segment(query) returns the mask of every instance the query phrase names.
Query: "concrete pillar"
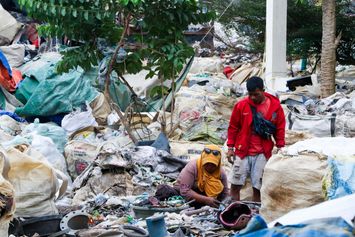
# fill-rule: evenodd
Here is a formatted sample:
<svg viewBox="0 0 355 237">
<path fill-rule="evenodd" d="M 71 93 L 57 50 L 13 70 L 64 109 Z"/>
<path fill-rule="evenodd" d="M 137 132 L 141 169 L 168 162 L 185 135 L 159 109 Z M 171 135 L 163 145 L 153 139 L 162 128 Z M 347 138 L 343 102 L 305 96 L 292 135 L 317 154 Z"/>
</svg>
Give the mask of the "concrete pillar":
<svg viewBox="0 0 355 237">
<path fill-rule="evenodd" d="M 267 0 L 266 27 L 266 68 L 265 75 L 266 83 L 269 88 L 275 89 L 275 79 L 278 77 L 285 77 L 287 74 L 286 49 L 287 39 L 286 35 L 287 33 L 287 0 Z"/>
</svg>

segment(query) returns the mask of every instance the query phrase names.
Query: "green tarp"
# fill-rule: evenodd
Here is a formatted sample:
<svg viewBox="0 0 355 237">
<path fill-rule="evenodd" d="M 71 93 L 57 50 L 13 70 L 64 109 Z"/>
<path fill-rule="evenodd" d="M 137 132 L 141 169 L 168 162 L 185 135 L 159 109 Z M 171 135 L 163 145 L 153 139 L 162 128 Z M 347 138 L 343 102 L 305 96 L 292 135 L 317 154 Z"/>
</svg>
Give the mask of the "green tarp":
<svg viewBox="0 0 355 237">
<path fill-rule="evenodd" d="M 21 116 L 47 116 L 71 112 L 74 108 L 79 106 L 86 101 L 91 102 L 98 94 L 97 90 L 93 87 L 99 87 L 96 79 L 98 74 L 98 69 L 97 67 L 90 71 L 85 73 L 81 69 L 73 70 L 66 74 L 58 75 L 55 71 L 56 65 L 61 58 L 60 53 L 47 53 L 42 55 L 38 58 L 24 65 L 21 70 L 25 78 L 20 84 L 15 94 L 16 98 L 26 105 L 22 107 L 18 107 L 15 112 Z M 132 101 L 131 98 L 132 94 L 125 84 L 118 80 L 117 75 L 113 74 L 111 78 L 110 93 L 112 99 L 124 112 Z M 163 106 L 163 98 L 155 98 L 148 101 L 144 111 L 151 112 L 161 110 Z M 175 81 L 176 85 L 175 91 L 178 91 L 182 85 L 192 64 L 194 58 L 191 58 L 179 76 Z M 166 107 L 169 106 L 172 100 L 172 90 L 165 99 Z"/>
<path fill-rule="evenodd" d="M 109 89 L 110 95 L 113 101 L 114 102 L 118 105 L 122 111 L 125 111 L 131 102 L 131 98 L 132 94 L 130 90 L 128 89 L 126 85 L 125 85 L 116 78 L 116 80 L 111 80 L 111 81 Z"/>
<path fill-rule="evenodd" d="M 18 99 L 26 105 L 16 108 L 15 112 L 21 116 L 48 116 L 63 113 L 70 113 L 75 107 L 79 107 L 83 103 L 93 101 L 98 95 L 97 90 L 91 85 L 91 81 L 86 77 L 84 72 L 82 69 L 72 70 L 68 73 L 58 75 L 55 71 L 56 64 L 60 59 L 60 55 L 57 53 L 47 53 L 49 54 L 44 54 L 38 59 L 28 63 L 21 69 L 25 77 L 25 78 L 20 84 L 15 94 Z"/>
<path fill-rule="evenodd" d="M 32 77 L 26 77 L 21 83 L 15 93 L 15 97 L 21 102 L 24 104 L 28 101 L 33 93 L 36 89 L 39 84 L 39 82 L 36 78 Z"/>
<path fill-rule="evenodd" d="M 1 110 L 5 110 L 6 102 L 6 98 L 3 92 L 0 90 L 0 108 Z"/>
</svg>

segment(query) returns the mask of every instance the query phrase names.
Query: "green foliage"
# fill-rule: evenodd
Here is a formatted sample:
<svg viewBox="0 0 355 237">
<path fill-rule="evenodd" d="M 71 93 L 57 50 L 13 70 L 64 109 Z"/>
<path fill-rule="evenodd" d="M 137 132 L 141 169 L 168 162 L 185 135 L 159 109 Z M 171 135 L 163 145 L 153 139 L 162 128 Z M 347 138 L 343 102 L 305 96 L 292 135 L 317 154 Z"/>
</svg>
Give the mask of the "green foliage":
<svg viewBox="0 0 355 237">
<path fill-rule="evenodd" d="M 353 11 L 354 9 L 352 5 L 351 0 L 338 0 L 338 6 L 337 10 L 338 14 L 336 15 L 337 29 L 338 35 L 341 31 L 342 36 L 339 45 L 337 49 L 337 61 L 343 64 L 348 64 L 355 65 L 355 26 L 354 13 Z"/>
<path fill-rule="evenodd" d="M 322 28 L 322 10 L 319 1 L 311 0 L 288 0 L 287 31 L 287 52 L 290 57 L 305 57 L 312 54 L 320 54 L 321 50 Z M 266 16 L 266 0 L 240 0 L 235 2 L 229 10 L 224 15 L 220 21 L 228 27 L 236 29 L 241 36 L 247 36 L 250 40 L 251 51 L 260 53 L 264 52 Z M 338 48 L 337 54 L 337 58 L 340 63 L 351 64 L 355 64 L 355 57 L 354 52 L 355 42 L 355 22 L 352 17 L 346 14 L 346 9 L 349 9 L 351 2 L 350 0 L 337 0 L 337 32 L 342 32 L 342 39 Z M 217 0 L 212 3 L 213 8 L 221 13 L 229 3 L 229 0 Z"/>
<path fill-rule="evenodd" d="M 96 50 L 94 46 L 89 44 L 87 45 L 79 46 L 74 48 L 65 50 L 62 52 L 63 56 L 63 58 L 59 63 L 57 66 L 57 71 L 62 72 L 66 72 L 75 65 L 79 65 L 86 71 L 91 70 L 92 66 L 97 64 L 97 63 L 102 57 L 101 53 L 97 50 Z"/>
<path fill-rule="evenodd" d="M 64 55 L 63 59 L 59 64 L 57 68 L 58 72 L 66 72 L 75 67 L 80 66 L 86 70 L 90 69 L 93 65 L 97 65 L 98 61 L 102 59 L 102 55 L 98 51 L 95 46 L 97 38 L 103 38 L 112 43 L 118 42 L 122 28 L 114 24 L 115 10 L 120 6 L 116 3 L 111 1 L 93 0 L 89 3 L 85 0 L 19 0 L 19 4 L 26 9 L 32 17 L 45 23 L 40 26 L 38 30 L 40 35 L 47 37 L 55 37 L 62 38 L 64 36 L 81 44 L 78 48 L 71 49 L 64 51 Z"/>
<path fill-rule="evenodd" d="M 120 69 L 118 73 L 126 71 L 129 73 L 136 73 L 143 69 L 149 70 L 147 78 L 156 75 L 165 79 L 170 79 L 176 76 L 182 69 L 187 59 L 194 55 L 194 51 L 186 42 L 183 33 L 188 27 L 188 25 L 202 23 L 210 21 L 214 16 L 214 12 L 203 13 L 196 1 L 177 0 L 173 1 L 169 0 L 162 0 L 160 1 L 142 1 L 139 7 L 139 11 L 135 13 L 136 24 L 140 26 L 142 32 L 148 32 L 142 36 L 139 32 L 134 35 L 135 40 L 146 46 L 138 50 L 132 51 L 125 62 L 118 66 Z M 144 66 L 141 59 L 147 60 L 147 64 Z M 140 18 L 141 15 L 145 17 Z"/>
<path fill-rule="evenodd" d="M 33 0 L 19 0 L 20 5 L 24 7 L 31 16 L 47 23 L 39 28 L 42 35 L 53 37 L 66 37 L 81 43 L 79 47 L 64 52 L 63 60 L 58 67 L 58 71 L 64 72 L 79 65 L 87 70 L 93 65 L 97 64 L 103 57 L 97 48 L 97 39 L 105 39 L 112 47 L 120 40 L 124 27 L 124 19 L 130 18 L 130 25 L 135 25 L 130 35 L 125 37 L 125 43 L 123 47 L 128 55 L 122 63 L 115 63 L 114 70 L 120 75 L 127 73 L 137 73 L 143 69 L 149 70 L 148 78 L 158 74 L 161 79 L 170 79 L 174 77 L 182 70 L 186 60 L 194 54 L 193 49 L 185 41 L 183 31 L 187 29 L 187 25 L 208 22 L 216 15 L 212 12 L 203 13 L 202 8 L 196 0 L 161 0 L 157 1 L 147 0 Z M 136 46 L 132 49 L 127 42 Z"/>
<path fill-rule="evenodd" d="M 118 27 L 114 23 L 115 11 L 118 7 L 117 3 L 107 0 L 93 0 L 89 1 L 83 0 L 18 0 L 19 4 L 25 8 L 33 18 L 48 23 L 41 28 L 40 31 L 43 35 L 55 37 L 56 36 L 62 37 L 64 35 L 70 39 L 80 41 L 93 41 L 98 37 L 106 38 L 109 40 L 115 40 L 114 38 L 106 37 L 105 29 L 111 29 L 116 32 Z"/>
<path fill-rule="evenodd" d="M 150 92 L 150 97 L 152 98 L 156 97 L 160 98 L 168 94 L 169 92 L 169 88 L 165 86 L 157 86 L 153 88 Z"/>
<path fill-rule="evenodd" d="M 308 55 L 315 54 L 319 55 L 321 51 L 322 25 L 322 11 L 321 7 L 305 1 L 299 3 L 295 3 L 292 1 L 288 1 L 287 34 L 287 51 L 289 56 L 294 57 L 307 57 Z"/>
</svg>

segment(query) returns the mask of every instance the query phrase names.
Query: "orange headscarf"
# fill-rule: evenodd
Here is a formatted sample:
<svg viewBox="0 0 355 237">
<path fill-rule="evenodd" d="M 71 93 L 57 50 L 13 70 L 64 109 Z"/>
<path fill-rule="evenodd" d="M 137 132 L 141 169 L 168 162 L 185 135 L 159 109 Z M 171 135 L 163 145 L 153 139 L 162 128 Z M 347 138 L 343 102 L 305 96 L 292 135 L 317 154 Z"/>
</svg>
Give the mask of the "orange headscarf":
<svg viewBox="0 0 355 237">
<path fill-rule="evenodd" d="M 221 180 L 221 150 L 218 146 L 214 145 L 209 145 L 205 147 L 211 150 L 216 150 L 220 152 L 220 155 L 216 156 L 212 153 L 208 154 L 207 153 L 203 151 L 200 158 L 197 161 L 197 185 L 200 191 L 206 193 L 207 196 L 217 198 L 219 194 L 223 191 L 224 187 L 224 186 Z M 206 171 L 204 167 L 206 163 L 211 163 L 217 166 L 217 169 L 211 174 Z"/>
</svg>

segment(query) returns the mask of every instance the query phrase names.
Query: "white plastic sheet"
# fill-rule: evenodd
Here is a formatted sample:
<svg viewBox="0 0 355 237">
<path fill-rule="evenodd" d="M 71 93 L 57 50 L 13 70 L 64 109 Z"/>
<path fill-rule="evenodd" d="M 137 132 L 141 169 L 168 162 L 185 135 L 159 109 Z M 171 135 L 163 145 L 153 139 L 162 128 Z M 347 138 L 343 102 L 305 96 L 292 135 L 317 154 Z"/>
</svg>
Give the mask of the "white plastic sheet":
<svg viewBox="0 0 355 237">
<path fill-rule="evenodd" d="M 59 152 L 51 138 L 38 135 L 33 135 L 32 138 L 31 148 L 35 149 L 41 153 L 47 160 L 52 166 L 54 168 L 61 171 L 67 175 L 69 178 L 69 174 L 67 172 L 67 165 L 64 156 Z"/>
<path fill-rule="evenodd" d="M 310 220 L 314 219 L 336 217 L 341 217 L 351 225 L 353 225 L 351 221 L 354 217 L 355 213 L 355 194 L 345 197 L 325 202 L 319 204 L 308 208 L 296 210 L 292 211 L 285 215 L 275 220 L 268 224 L 269 227 L 273 227 L 277 223 L 284 225 L 289 225 L 296 224 Z"/>
<path fill-rule="evenodd" d="M 302 152 L 306 151 L 319 153 L 323 154 L 327 156 L 346 155 L 355 155 L 355 138 L 335 137 L 324 137 L 322 138 L 314 138 L 298 142 L 292 146 L 288 147 L 287 152 L 290 155 L 297 155 Z"/>
<path fill-rule="evenodd" d="M 62 121 L 62 128 L 64 128 L 68 134 L 69 135 L 70 135 L 79 130 L 87 127 L 94 126 L 98 126 L 98 124 L 93 116 L 91 107 L 87 105 L 86 107 L 87 109 L 86 111 L 82 111 L 78 110 L 79 111 L 74 111 L 71 113 L 65 116 Z"/>
</svg>

